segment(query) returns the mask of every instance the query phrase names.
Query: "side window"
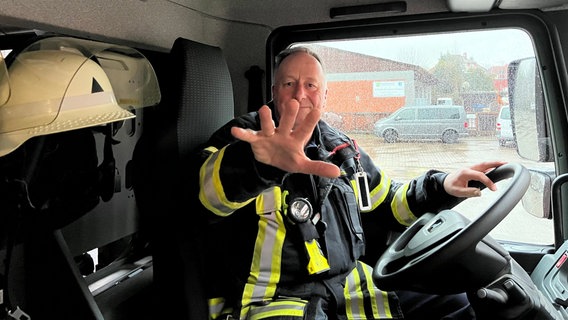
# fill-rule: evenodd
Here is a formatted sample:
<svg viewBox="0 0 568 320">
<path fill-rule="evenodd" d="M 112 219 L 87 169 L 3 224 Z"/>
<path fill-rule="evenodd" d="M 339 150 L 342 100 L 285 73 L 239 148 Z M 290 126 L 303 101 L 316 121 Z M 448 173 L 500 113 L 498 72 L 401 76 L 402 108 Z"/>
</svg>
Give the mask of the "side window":
<svg viewBox="0 0 568 320">
<path fill-rule="evenodd" d="M 554 163 L 526 159 L 518 153 L 517 139 L 519 132 L 511 132 L 510 138 L 501 132 L 503 124 L 498 121 L 499 111 L 509 104 L 508 79 L 502 75 L 508 74 L 509 65 L 520 59 L 535 57 L 533 42 L 528 32 L 518 28 L 503 28 L 490 30 L 381 37 L 300 43 L 312 48 L 322 59 L 328 78 L 327 111 L 338 114 L 343 120 L 336 126 L 352 137 L 375 160 L 375 164 L 395 181 L 407 181 L 432 168 L 450 172 L 484 161 L 497 160 L 522 163 L 526 168 L 555 172 Z M 442 133 L 432 131 L 431 134 L 408 135 L 406 141 L 400 135 L 397 140 L 377 136 L 373 130 L 374 123 L 404 107 L 411 106 L 442 105 L 461 106 L 457 108 L 446 107 L 433 113 L 418 109 L 419 118 L 464 119 L 461 129 L 465 128 L 466 134 L 460 133 L 459 140 L 450 139 L 444 142 Z M 538 217 L 531 213 L 530 205 L 520 203 L 491 233 L 494 239 L 539 244 L 551 244 L 555 241 L 552 220 Z M 498 193 L 485 190 L 482 197 L 465 201 L 454 209 L 472 220 L 497 197 Z M 538 135 L 535 125 L 523 129 L 522 135 Z M 424 130 L 421 125 L 411 126 L 412 130 Z M 440 126 L 430 126 L 426 130 L 441 130 Z M 541 199 L 537 207 L 545 205 L 547 200 Z M 461 107 L 465 112 L 465 118 L 460 112 Z M 350 90 L 356 84 L 357 90 Z"/>
<path fill-rule="evenodd" d="M 417 112 L 417 119 L 424 120 L 430 120 L 439 118 L 438 111 L 437 109 L 427 108 L 423 109 L 418 109 Z"/>
<path fill-rule="evenodd" d="M 459 109 L 455 108 L 448 108 L 450 109 L 446 109 L 442 110 L 442 114 L 441 118 L 446 119 L 459 119 Z"/>
<path fill-rule="evenodd" d="M 415 111 L 414 109 L 410 109 L 408 110 L 404 110 L 397 114 L 397 120 L 414 120 L 415 118 Z"/>
</svg>

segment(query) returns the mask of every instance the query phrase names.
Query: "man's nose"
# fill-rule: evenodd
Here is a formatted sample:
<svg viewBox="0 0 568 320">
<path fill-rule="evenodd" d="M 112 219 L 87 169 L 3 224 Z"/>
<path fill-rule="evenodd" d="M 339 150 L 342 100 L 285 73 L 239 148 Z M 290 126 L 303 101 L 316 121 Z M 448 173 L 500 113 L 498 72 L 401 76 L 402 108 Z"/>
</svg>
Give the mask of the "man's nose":
<svg viewBox="0 0 568 320">
<path fill-rule="evenodd" d="M 299 101 L 304 98 L 306 97 L 306 89 L 303 85 L 299 85 L 295 87 L 294 97 Z"/>
</svg>

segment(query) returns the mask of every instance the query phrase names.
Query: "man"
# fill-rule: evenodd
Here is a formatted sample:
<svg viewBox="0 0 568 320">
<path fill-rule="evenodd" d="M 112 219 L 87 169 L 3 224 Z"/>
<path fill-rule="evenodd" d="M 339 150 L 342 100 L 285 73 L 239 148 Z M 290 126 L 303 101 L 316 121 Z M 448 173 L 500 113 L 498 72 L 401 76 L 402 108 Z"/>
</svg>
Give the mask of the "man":
<svg viewBox="0 0 568 320">
<path fill-rule="evenodd" d="M 384 246 L 386 230 L 407 226 L 421 214 L 453 207 L 465 197 L 480 196 L 479 189 L 467 187 L 470 180 L 480 181 L 493 191 L 497 188 L 484 173 L 504 162 L 486 162 L 449 174 L 433 170 L 405 184 L 392 182 L 350 138 L 319 120 L 326 103 L 327 89 L 323 67 L 316 54 L 305 48 L 294 48 L 283 51 L 277 58 L 275 78 L 272 89 L 273 101 L 258 111 L 236 118 L 215 133 L 201 151 L 200 188 L 199 199 L 215 223 L 211 227 L 207 261 L 212 281 L 219 282 L 211 285 L 211 313 L 213 319 L 220 315 L 243 319 L 399 319 L 440 319 L 447 316 L 457 319 L 473 319 L 474 315 L 464 295 L 438 297 L 409 292 L 382 292 L 373 286 L 368 264 L 360 262 L 365 260 L 372 264 Z"/>
</svg>

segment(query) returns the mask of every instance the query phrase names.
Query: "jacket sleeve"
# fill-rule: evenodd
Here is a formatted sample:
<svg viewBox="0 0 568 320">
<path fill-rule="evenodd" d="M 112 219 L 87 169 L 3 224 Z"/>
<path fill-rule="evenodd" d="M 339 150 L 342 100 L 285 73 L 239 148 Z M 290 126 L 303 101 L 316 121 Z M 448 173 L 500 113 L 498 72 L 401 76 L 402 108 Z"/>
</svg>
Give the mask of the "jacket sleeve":
<svg viewBox="0 0 568 320">
<path fill-rule="evenodd" d="M 364 151 L 360 150 L 361 154 L 361 162 L 369 176 L 369 187 L 371 195 L 372 209 L 378 211 L 380 215 L 388 214 L 400 224 L 407 227 L 421 215 L 427 212 L 436 213 L 444 209 L 451 208 L 463 200 L 450 195 L 443 189 L 443 182 L 448 173 L 435 170 L 429 170 L 424 174 L 405 183 L 396 182 L 390 179 L 387 174 L 378 168 Z"/>
<path fill-rule="evenodd" d="M 256 112 L 232 120 L 213 134 L 206 144 L 200 148 L 199 153 L 200 163 L 198 164 L 199 170 L 199 199 L 204 207 L 218 216 L 227 216 L 252 201 L 263 191 L 273 186 L 280 184 L 286 173 L 278 168 L 263 164 L 255 160 L 250 144 L 234 138 L 231 133 L 231 127 L 237 126 L 242 128 L 259 129 Z"/>
</svg>

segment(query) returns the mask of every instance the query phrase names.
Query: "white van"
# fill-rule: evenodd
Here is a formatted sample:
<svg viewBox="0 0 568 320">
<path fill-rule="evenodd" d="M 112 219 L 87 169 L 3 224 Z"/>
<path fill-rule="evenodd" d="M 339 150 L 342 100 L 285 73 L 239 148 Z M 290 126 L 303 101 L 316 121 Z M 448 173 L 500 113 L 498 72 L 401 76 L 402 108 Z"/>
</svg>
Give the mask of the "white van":
<svg viewBox="0 0 568 320">
<path fill-rule="evenodd" d="M 377 136 L 381 137 L 388 143 L 393 143 L 400 139 L 440 139 L 445 143 L 456 143 L 460 137 L 464 137 L 468 135 L 468 123 L 464 107 L 453 105 L 426 105 L 424 106 L 409 106 L 399 109 L 389 116 L 376 122 L 374 128 L 374 132 Z"/>
<path fill-rule="evenodd" d="M 496 120 L 496 134 L 500 146 L 504 146 L 508 143 L 514 144 L 515 140 L 512 127 L 510 109 L 508 105 L 506 105 L 501 107 L 498 116 Z"/>
</svg>

